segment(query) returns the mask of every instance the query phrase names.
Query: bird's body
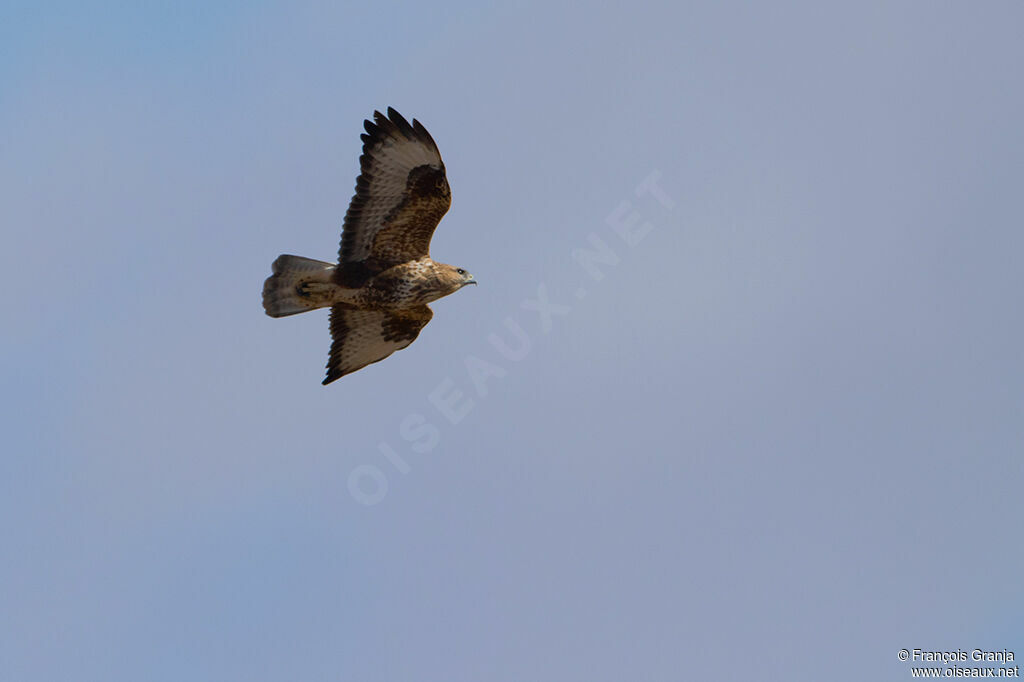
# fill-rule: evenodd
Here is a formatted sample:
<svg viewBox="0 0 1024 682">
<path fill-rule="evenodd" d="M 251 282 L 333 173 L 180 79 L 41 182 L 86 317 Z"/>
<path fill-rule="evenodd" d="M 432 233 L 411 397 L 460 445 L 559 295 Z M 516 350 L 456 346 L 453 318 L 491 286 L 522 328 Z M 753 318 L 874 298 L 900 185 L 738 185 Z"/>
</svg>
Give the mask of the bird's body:
<svg viewBox="0 0 1024 682">
<path fill-rule="evenodd" d="M 396 111 L 389 108 L 387 117 L 375 111 L 374 122 L 366 121 L 360 175 L 345 219 L 338 263 L 334 264 L 284 254 L 274 261 L 271 275 L 264 284 L 263 303 L 267 315 L 280 317 L 330 306 L 332 342 L 324 385 L 411 344 L 433 315 L 427 304 L 476 281 L 465 270 L 431 260 L 428 247 L 435 227 L 449 208 L 451 196 L 442 159 L 430 134 L 414 119 L 411 125 Z"/>
</svg>

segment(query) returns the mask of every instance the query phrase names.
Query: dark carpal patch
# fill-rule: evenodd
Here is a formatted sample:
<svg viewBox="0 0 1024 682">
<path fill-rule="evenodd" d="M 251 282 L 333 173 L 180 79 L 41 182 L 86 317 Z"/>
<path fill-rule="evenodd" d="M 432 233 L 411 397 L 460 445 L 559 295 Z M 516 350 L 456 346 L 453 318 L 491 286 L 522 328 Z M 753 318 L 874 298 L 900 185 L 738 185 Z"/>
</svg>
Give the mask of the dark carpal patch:
<svg viewBox="0 0 1024 682">
<path fill-rule="evenodd" d="M 407 178 L 407 190 L 413 197 L 437 197 L 444 198 L 450 196 L 450 188 L 446 179 L 444 168 L 429 164 L 424 164 L 411 169 Z"/>
<path fill-rule="evenodd" d="M 419 319 L 413 319 L 396 316 L 385 317 L 382 323 L 383 340 L 397 342 L 407 340 L 411 341 L 415 339 L 424 325 L 423 321 Z"/>
</svg>

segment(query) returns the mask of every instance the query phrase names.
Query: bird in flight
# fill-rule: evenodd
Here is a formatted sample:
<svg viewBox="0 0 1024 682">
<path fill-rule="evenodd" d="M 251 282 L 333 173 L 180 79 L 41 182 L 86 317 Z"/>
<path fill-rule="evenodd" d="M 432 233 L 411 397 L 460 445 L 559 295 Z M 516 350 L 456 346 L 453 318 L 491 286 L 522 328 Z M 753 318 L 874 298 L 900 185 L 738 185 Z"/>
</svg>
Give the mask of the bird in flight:
<svg viewBox="0 0 1024 682">
<path fill-rule="evenodd" d="M 330 306 L 330 330 L 332 338 L 324 386 L 410 345 L 434 315 L 428 304 L 477 281 L 465 269 L 433 261 L 428 253 L 432 234 L 451 204 L 451 192 L 437 145 L 425 128 L 415 119 L 410 123 L 391 107 L 386 116 L 375 110 L 373 121 L 365 120 L 360 174 L 343 224 L 338 263 L 334 264 L 292 255 L 281 255 L 272 263 L 272 274 L 263 285 L 263 305 L 267 316 L 282 317 Z"/>
</svg>

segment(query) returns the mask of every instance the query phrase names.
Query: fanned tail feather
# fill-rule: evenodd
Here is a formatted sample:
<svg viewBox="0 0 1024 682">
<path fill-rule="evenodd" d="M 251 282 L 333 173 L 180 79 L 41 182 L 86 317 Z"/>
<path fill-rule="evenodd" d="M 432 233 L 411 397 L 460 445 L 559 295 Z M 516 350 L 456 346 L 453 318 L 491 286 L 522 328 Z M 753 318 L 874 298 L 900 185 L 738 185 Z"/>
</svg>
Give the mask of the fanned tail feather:
<svg viewBox="0 0 1024 682">
<path fill-rule="evenodd" d="M 330 263 L 292 255 L 280 255 L 272 265 L 272 275 L 265 281 L 263 291 L 263 306 L 267 315 L 274 317 L 282 317 L 312 310 L 326 306 L 300 294 L 300 286 L 311 283 L 331 283 L 336 266 Z"/>
</svg>

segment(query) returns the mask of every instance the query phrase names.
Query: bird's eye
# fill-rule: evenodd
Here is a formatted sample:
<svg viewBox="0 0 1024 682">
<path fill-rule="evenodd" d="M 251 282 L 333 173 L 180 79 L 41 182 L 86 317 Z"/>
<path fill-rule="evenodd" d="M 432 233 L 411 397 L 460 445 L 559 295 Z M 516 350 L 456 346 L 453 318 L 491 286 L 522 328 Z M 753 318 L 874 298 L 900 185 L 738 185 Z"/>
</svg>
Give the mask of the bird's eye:
<svg viewBox="0 0 1024 682">
<path fill-rule="evenodd" d="M 465 275 L 466 273 L 467 272 L 463 269 L 459 268 L 456 270 L 459 275 Z"/>
</svg>

